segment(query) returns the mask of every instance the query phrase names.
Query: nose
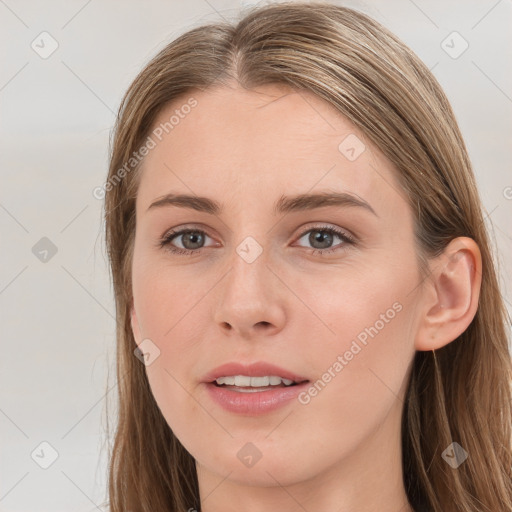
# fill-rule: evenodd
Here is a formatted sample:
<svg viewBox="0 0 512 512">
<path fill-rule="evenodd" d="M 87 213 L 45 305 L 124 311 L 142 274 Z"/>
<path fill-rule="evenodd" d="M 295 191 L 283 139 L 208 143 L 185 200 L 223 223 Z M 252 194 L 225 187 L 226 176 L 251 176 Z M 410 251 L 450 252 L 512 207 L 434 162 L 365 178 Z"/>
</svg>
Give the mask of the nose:
<svg viewBox="0 0 512 512">
<path fill-rule="evenodd" d="M 233 251 L 230 269 L 219 284 L 219 294 L 215 297 L 216 303 L 214 317 L 214 321 L 225 334 L 235 337 L 242 337 L 246 339 L 251 339 L 259 335 L 273 335 L 281 331 L 285 322 L 285 310 L 283 286 L 273 273 L 269 268 L 265 251 L 252 262 L 248 262 L 235 251 Z"/>
</svg>

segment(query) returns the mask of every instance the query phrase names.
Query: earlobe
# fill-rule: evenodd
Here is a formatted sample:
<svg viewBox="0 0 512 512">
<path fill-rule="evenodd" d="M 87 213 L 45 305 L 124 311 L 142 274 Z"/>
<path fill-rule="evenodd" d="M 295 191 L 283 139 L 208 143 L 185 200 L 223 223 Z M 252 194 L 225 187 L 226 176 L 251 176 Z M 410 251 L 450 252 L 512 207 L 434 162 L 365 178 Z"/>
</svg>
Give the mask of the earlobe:
<svg viewBox="0 0 512 512">
<path fill-rule="evenodd" d="M 433 271 L 427 280 L 424 302 L 424 306 L 415 343 L 416 350 L 423 351 L 435 350 L 446 345 L 454 340 L 467 329 L 476 314 L 480 291 L 482 266 L 480 251 L 475 241 L 467 237 L 460 237 L 451 241 L 443 252 L 432 264 Z"/>
</svg>

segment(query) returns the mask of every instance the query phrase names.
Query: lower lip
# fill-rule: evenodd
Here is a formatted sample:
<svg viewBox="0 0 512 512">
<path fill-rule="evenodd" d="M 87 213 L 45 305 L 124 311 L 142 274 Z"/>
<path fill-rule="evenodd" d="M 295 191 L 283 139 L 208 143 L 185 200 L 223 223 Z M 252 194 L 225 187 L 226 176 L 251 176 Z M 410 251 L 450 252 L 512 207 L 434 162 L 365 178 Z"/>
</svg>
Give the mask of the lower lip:
<svg viewBox="0 0 512 512">
<path fill-rule="evenodd" d="M 264 414 L 275 410 L 285 405 L 298 396 L 302 391 L 308 387 L 309 381 L 303 383 L 285 387 L 278 387 L 264 391 L 240 392 L 217 386 L 212 383 L 205 383 L 210 396 L 213 400 L 227 411 L 241 414 L 252 415 Z"/>
</svg>

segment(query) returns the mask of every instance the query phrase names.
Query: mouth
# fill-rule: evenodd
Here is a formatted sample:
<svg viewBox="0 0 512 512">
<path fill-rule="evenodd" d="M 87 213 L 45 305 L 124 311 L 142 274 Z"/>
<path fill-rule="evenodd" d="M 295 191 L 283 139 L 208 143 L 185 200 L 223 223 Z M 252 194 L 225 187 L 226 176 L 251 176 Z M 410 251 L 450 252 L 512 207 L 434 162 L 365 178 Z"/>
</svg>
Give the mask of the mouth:
<svg viewBox="0 0 512 512">
<path fill-rule="evenodd" d="M 287 405 L 291 406 L 300 393 L 304 391 L 310 384 L 310 380 L 305 377 L 272 364 L 263 362 L 257 362 L 245 365 L 238 362 L 232 362 L 220 366 L 203 377 L 202 382 L 206 385 L 206 389 L 211 400 L 228 412 L 251 416 L 268 413 Z"/>
<path fill-rule="evenodd" d="M 234 376 L 221 376 L 210 382 L 214 386 L 228 390 L 237 392 L 246 393 L 262 392 L 269 391 L 280 388 L 290 388 L 310 381 L 307 380 L 296 381 L 283 377 L 274 375 L 262 376 L 232 375 Z"/>
</svg>

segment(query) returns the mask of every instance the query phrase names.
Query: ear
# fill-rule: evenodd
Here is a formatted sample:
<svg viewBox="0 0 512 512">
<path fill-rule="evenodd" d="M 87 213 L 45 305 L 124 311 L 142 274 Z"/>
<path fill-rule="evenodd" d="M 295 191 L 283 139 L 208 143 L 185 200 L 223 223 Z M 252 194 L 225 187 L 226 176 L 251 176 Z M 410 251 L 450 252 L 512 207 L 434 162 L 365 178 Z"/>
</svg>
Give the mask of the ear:
<svg viewBox="0 0 512 512">
<path fill-rule="evenodd" d="M 131 310 L 130 314 L 131 318 L 131 323 L 132 331 L 136 344 L 138 345 L 141 343 L 142 339 L 140 331 L 140 328 L 136 313 L 134 306 L 134 300 L 132 297 L 131 303 L 131 307 L 130 305 Z"/>
<path fill-rule="evenodd" d="M 423 351 L 435 350 L 446 345 L 454 340 L 467 329 L 476 314 L 480 292 L 482 269 L 481 254 L 478 246 L 473 239 L 466 237 L 458 237 L 450 242 L 441 255 L 433 260 L 431 266 L 432 272 L 427 279 L 424 288 L 424 296 L 415 345 L 416 350 Z"/>
</svg>

